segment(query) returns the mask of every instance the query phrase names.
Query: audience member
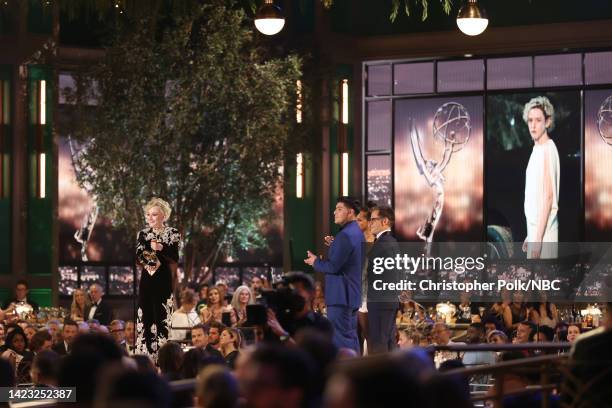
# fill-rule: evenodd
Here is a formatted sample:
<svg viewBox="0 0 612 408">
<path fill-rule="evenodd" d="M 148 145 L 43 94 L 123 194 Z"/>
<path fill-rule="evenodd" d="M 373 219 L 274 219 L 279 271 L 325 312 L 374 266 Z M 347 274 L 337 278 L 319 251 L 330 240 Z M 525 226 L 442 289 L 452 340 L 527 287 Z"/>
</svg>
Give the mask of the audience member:
<svg viewBox="0 0 612 408">
<path fill-rule="evenodd" d="M 30 373 L 31 381 L 35 387 L 40 387 L 45 388 L 52 387 L 56 387 L 58 382 L 58 368 L 60 361 L 60 356 L 52 350 L 41 350 L 34 358 L 31 366 Z"/>
<path fill-rule="evenodd" d="M 101 376 L 99 384 L 96 391 L 95 402 L 92 408 L 166 408 L 170 406 L 171 400 L 171 394 L 168 384 L 161 378 L 153 373 L 127 369 L 119 364 L 114 364 L 105 368 Z"/>
<path fill-rule="evenodd" d="M 52 337 L 48 331 L 43 329 L 36 332 L 29 343 L 30 352 L 31 351 L 36 354 L 44 350 L 51 350 L 52 346 L 53 346 Z"/>
<path fill-rule="evenodd" d="M 89 405 L 93 402 L 96 385 L 101 383 L 98 376 L 101 374 L 102 370 L 107 364 L 120 363 L 123 355 L 119 347 L 110 336 L 97 333 L 88 333 L 77 336 L 72 343 L 72 352 L 63 358 L 58 379 L 58 387 L 75 387 L 78 391 L 76 395 L 77 401 L 81 406 L 85 405 Z"/>
<path fill-rule="evenodd" d="M 168 341 L 159 350 L 157 363 L 163 376 L 169 381 L 177 380 L 181 378 L 181 367 L 183 363 L 183 359 L 184 355 L 181 347 L 177 342 Z"/>
<path fill-rule="evenodd" d="M 518 324 L 516 331 L 516 335 L 512 343 L 527 343 L 531 342 L 535 333 L 537 328 L 533 322 L 529 321 L 523 321 Z"/>
<path fill-rule="evenodd" d="M 205 324 L 209 324 L 215 322 L 221 323 L 222 319 L 222 314 L 225 309 L 223 303 L 223 299 L 221 293 L 217 287 L 209 288 L 208 295 L 208 302 L 207 306 L 200 309 L 200 315 L 199 315 L 201 322 Z"/>
<path fill-rule="evenodd" d="M 571 343 L 574 343 L 577 339 L 580 334 L 581 334 L 581 330 L 579 326 L 575 324 L 570 324 L 567 329 L 567 341 Z"/>
<path fill-rule="evenodd" d="M 602 326 L 581 335 L 574 341 L 570 355 L 570 375 L 566 376 L 566 380 L 562 389 L 567 406 L 591 408 L 609 406 L 612 399 L 612 371 L 609 366 L 612 359 L 612 311 L 612 303 L 608 302 L 606 306 L 606 320 Z"/>
<path fill-rule="evenodd" d="M 487 365 L 494 364 L 496 360 L 496 353 L 491 351 L 468 351 L 464 353 L 462 361 L 465 366 Z M 479 344 L 484 342 L 485 338 L 485 331 L 483 323 L 471 323 L 467 331 L 467 344 Z"/>
<path fill-rule="evenodd" d="M 208 337 L 208 343 L 213 349 L 220 350 L 220 335 L 225 328 L 224 324 L 214 321 L 209 324 Z"/>
<path fill-rule="evenodd" d="M 47 329 L 51 335 L 54 343 L 58 343 L 58 342 L 62 341 L 62 335 L 61 324 L 59 320 L 55 319 L 52 319 L 47 321 L 46 326 Z"/>
<path fill-rule="evenodd" d="M 422 393 L 420 381 L 412 375 L 409 367 L 401 360 L 390 354 L 379 354 L 374 357 L 363 359 L 355 359 L 338 366 L 327 385 L 324 399 L 326 407 L 331 408 L 387 407 L 400 405 L 404 407 L 424 407 L 426 402 Z"/>
<path fill-rule="evenodd" d="M 197 298 L 195 292 L 191 289 L 187 288 L 181 291 L 180 298 L 181 307 L 173 313 L 170 319 L 171 320 L 168 337 L 169 340 L 178 341 L 186 340 L 190 331 L 190 328 L 200 323 L 200 319 L 195 311 L 195 307 L 197 302 Z"/>
<path fill-rule="evenodd" d="M 234 408 L 238 406 L 238 384 L 234 376 L 225 367 L 218 366 L 210 366 L 205 368 L 198 374 L 196 388 L 196 406 L 200 408 Z"/>
<path fill-rule="evenodd" d="M 281 405 L 286 408 L 294 408 L 309 407 L 316 398 L 313 385 L 313 364 L 303 351 L 292 348 L 268 345 L 260 347 L 248 354 L 247 361 L 240 364 L 241 368 L 237 372 L 238 379 L 241 392 L 251 408 L 267 408 Z"/>
<path fill-rule="evenodd" d="M 62 331 L 62 342 L 56 343 L 52 346 L 53 351 L 54 351 L 60 355 L 65 355 L 71 353 L 72 344 L 77 336 L 78 334 L 78 327 L 77 323 L 71 320 L 65 320 Z"/>
<path fill-rule="evenodd" d="M 220 349 L 228 365 L 231 369 L 235 369 L 235 362 L 239 354 L 240 350 L 242 346 L 242 336 L 241 331 L 235 328 L 225 328 L 222 332 L 220 338 Z"/>
<path fill-rule="evenodd" d="M 188 379 L 195 378 L 200 370 L 209 365 L 219 365 L 226 366 L 226 361 L 220 356 L 211 354 L 201 348 L 192 348 L 183 355 L 181 370 L 181 379 Z"/>
<path fill-rule="evenodd" d="M 86 320 L 85 314 L 85 310 L 90 307 L 89 300 L 87 296 L 86 291 L 80 288 L 74 289 L 72 301 L 70 309 L 70 318 L 75 321 L 80 323 Z"/>
<path fill-rule="evenodd" d="M 128 352 L 127 345 L 125 337 L 125 322 L 122 320 L 113 320 L 110 324 L 110 333 L 122 350 L 127 356 Z"/>
<path fill-rule="evenodd" d="M 85 320 L 97 319 L 101 325 L 108 326 L 113 319 L 113 312 L 110 306 L 103 300 L 104 292 L 102 286 L 94 282 L 89 289 L 89 295 L 91 300 L 91 304 L 86 306 L 84 310 L 84 316 Z"/>
<path fill-rule="evenodd" d="M 206 325 L 200 324 L 193 327 L 191 331 L 191 337 L 192 345 L 196 348 L 200 348 L 204 350 L 209 354 L 220 359 L 223 359 L 223 356 L 219 350 L 212 346 L 209 342 L 209 335 L 210 327 Z"/>
<path fill-rule="evenodd" d="M 9 309 L 9 308 L 13 310 L 17 307 L 21 307 L 25 310 L 29 309 L 35 313 L 37 313 L 39 309 L 38 304 L 29 297 L 29 286 L 26 280 L 18 280 L 16 283 L 14 293 L 14 297 L 4 302 L 2 309 Z"/>
<path fill-rule="evenodd" d="M 496 344 L 507 344 L 509 341 L 508 337 L 503 331 L 499 330 L 495 330 L 490 332 L 487 334 L 487 343 Z"/>
<path fill-rule="evenodd" d="M 231 303 L 232 315 L 232 320 L 233 326 L 241 326 L 245 323 L 247 319 L 247 315 L 246 306 L 254 303 L 254 298 L 248 286 L 242 285 L 237 288 L 234 292 Z"/>
</svg>

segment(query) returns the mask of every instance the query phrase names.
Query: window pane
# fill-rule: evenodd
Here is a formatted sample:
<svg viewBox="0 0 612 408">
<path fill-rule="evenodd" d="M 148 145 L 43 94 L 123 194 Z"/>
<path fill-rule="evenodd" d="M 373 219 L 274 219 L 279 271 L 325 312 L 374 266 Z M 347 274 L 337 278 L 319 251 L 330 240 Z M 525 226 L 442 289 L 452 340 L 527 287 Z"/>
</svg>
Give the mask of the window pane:
<svg viewBox="0 0 612 408">
<path fill-rule="evenodd" d="M 438 63 L 438 92 L 444 92 L 482 90 L 484 89 L 484 65 L 483 60 L 466 60 L 464 61 L 443 61 Z"/>
<path fill-rule="evenodd" d="M 501 89 L 524 88 L 532 87 L 532 57 L 521 57 L 519 58 L 503 58 L 489 59 L 487 62 L 487 85 L 488 89 Z"/>
<path fill-rule="evenodd" d="M 84 266 L 81 273 L 81 278 L 82 286 L 88 288 L 92 284 L 97 283 L 102 286 L 102 290 L 106 291 L 106 282 L 105 267 L 101 266 Z"/>
<path fill-rule="evenodd" d="M 239 286 L 239 267 L 215 267 L 215 284 L 219 282 L 219 281 L 223 281 L 227 283 L 229 291 L 233 293 L 233 290 Z"/>
<path fill-rule="evenodd" d="M 582 83 L 582 54 L 562 54 L 564 55 L 535 56 L 535 87 L 550 86 L 558 86 L 577 85 Z"/>
<path fill-rule="evenodd" d="M 59 293 L 62 295 L 71 295 L 77 287 L 78 283 L 78 268 L 75 266 L 61 266 L 57 269 L 59 269 L 60 278 L 59 287 Z"/>
<path fill-rule="evenodd" d="M 367 132 L 367 146 L 368 150 L 391 150 L 391 130 L 392 114 L 391 101 L 373 101 L 367 103 L 367 115 L 368 119 Z"/>
<path fill-rule="evenodd" d="M 244 267 L 242 271 L 243 273 L 243 282 L 242 284 L 251 287 L 252 279 L 256 276 L 261 278 L 263 277 L 267 279 L 267 267 Z"/>
<path fill-rule="evenodd" d="M 394 94 L 407 94 L 430 93 L 434 92 L 434 62 L 426 62 L 422 63 L 398 64 L 394 65 Z"/>
<path fill-rule="evenodd" d="M 283 268 L 281 267 L 272 267 L 271 269 L 272 283 L 280 282 L 282 279 L 283 272 Z"/>
<path fill-rule="evenodd" d="M 602 52 L 598 53 L 594 53 L 586 54 L 584 63 L 585 65 L 585 81 L 587 85 L 594 84 L 612 83 L 612 52 Z"/>
<path fill-rule="evenodd" d="M 132 268 L 128 266 L 110 266 L 109 269 L 109 294 L 114 295 L 132 295 L 134 291 L 133 292 L 134 274 Z"/>
<path fill-rule="evenodd" d="M 76 90 L 76 82 L 73 76 L 67 73 L 60 73 L 59 76 L 59 90 L 58 88 L 59 94 L 58 96 L 59 100 L 59 104 L 67 104 L 66 94 L 74 93 Z"/>
<path fill-rule="evenodd" d="M 373 65 L 367 67 L 367 96 L 391 95 L 391 65 Z"/>
<path fill-rule="evenodd" d="M 367 193 L 368 201 L 373 201 L 378 205 L 384 205 L 391 206 L 391 156 L 387 155 L 381 156 L 367 156 Z"/>
</svg>

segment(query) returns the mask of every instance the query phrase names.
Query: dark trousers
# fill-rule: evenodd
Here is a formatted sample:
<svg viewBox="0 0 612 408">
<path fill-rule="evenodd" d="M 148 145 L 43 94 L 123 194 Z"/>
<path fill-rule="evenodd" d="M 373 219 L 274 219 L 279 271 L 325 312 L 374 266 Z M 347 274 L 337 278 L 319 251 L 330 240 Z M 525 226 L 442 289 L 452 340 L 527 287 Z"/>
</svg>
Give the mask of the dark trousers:
<svg viewBox="0 0 612 408">
<path fill-rule="evenodd" d="M 354 350 L 358 355 L 360 351 L 359 342 L 357 335 L 357 310 L 343 306 L 327 306 L 327 317 L 334 328 L 333 344 L 340 348 L 348 348 Z"/>
<path fill-rule="evenodd" d="M 396 305 L 388 305 L 374 302 L 368 304 L 368 341 L 367 346 L 368 350 L 368 354 L 375 354 L 390 351 L 396 348 L 396 324 L 395 322 L 397 307 Z"/>
</svg>

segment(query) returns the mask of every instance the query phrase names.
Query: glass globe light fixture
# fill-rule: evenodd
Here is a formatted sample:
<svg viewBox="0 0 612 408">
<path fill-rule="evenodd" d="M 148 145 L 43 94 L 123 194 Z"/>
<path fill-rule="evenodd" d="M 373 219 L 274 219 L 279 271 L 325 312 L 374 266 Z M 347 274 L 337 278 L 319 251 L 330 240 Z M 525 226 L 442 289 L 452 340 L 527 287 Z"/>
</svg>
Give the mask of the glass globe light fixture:
<svg viewBox="0 0 612 408">
<path fill-rule="evenodd" d="M 469 36 L 475 36 L 484 32 L 488 25 L 489 20 L 485 10 L 478 5 L 476 0 L 468 0 L 466 4 L 460 9 L 457 18 L 457 24 L 460 31 Z"/>
<path fill-rule="evenodd" d="M 274 5 L 272 0 L 265 0 L 265 2 L 256 13 L 255 18 L 255 25 L 258 31 L 265 35 L 271 36 L 276 34 L 281 31 L 285 23 L 285 19 L 279 7 Z"/>
</svg>

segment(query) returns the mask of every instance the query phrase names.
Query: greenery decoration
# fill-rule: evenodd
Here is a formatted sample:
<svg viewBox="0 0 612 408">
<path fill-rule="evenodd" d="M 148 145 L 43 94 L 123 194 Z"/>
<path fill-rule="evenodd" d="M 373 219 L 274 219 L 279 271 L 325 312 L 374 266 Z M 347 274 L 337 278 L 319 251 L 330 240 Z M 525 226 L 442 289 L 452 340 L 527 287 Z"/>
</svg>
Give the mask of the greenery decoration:
<svg viewBox="0 0 612 408">
<path fill-rule="evenodd" d="M 177 227 L 184 237 L 185 245 L 184 255 L 186 276 L 190 276 L 192 270 L 210 270 L 220 256 L 234 248 L 250 249 L 264 244 L 258 223 L 269 214 L 275 190 L 281 181 L 279 170 L 286 157 L 293 157 L 304 137 L 304 131 L 295 124 L 296 81 L 301 77 L 302 59 L 295 55 L 271 59 L 254 39 L 253 29 L 242 8 L 227 0 L 208 0 L 189 14 L 165 22 L 165 30 L 153 29 L 147 19 L 122 32 L 107 51 L 102 61 L 79 76 L 77 91 L 66 96 L 74 103 L 72 136 L 83 146 L 76 158 L 81 171 L 77 180 L 96 196 L 100 210 L 129 232 L 132 238 L 144 225 L 142 205 L 154 195 L 169 201 L 173 209 L 170 225 Z"/>
</svg>

